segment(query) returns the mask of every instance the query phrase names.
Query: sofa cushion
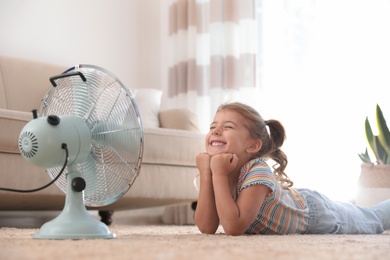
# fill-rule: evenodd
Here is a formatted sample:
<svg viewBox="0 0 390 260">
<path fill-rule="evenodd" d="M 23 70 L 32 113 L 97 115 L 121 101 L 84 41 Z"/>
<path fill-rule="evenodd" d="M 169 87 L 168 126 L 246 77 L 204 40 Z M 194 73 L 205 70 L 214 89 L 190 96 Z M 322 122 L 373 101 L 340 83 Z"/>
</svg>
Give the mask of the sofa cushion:
<svg viewBox="0 0 390 260">
<path fill-rule="evenodd" d="M 204 134 L 197 132 L 173 129 L 157 128 L 144 128 L 144 153 L 142 162 L 148 164 L 178 165 L 185 166 L 196 166 L 196 155 L 205 150 L 204 145 Z"/>
<path fill-rule="evenodd" d="M 160 127 L 164 128 L 168 128 L 185 130 L 197 132 L 200 132 L 198 121 L 196 114 L 195 114 L 188 109 L 171 109 L 167 110 L 164 110 L 159 112 L 159 117 Z"/>
<path fill-rule="evenodd" d="M 5 82 L 4 84 L 3 74 L 1 70 L 1 62 L 0 64 L 0 108 L 6 108 L 7 106 L 6 97 Z"/>
<path fill-rule="evenodd" d="M 11 153 L 19 153 L 18 142 L 20 133 L 22 129 L 29 121 L 33 119 L 32 113 L 9 110 L 4 109 L 0 109 L 0 124 L 1 128 L 0 141 L 0 152 Z"/>
<path fill-rule="evenodd" d="M 40 109 L 40 102 L 42 98 L 51 85 L 49 79 L 52 76 L 60 74 L 66 69 L 66 67 L 48 64 L 34 61 L 30 61 L 16 58 L 0 56 L 0 71 L 2 83 L 0 85 L 0 93 L 3 97 L 0 100 L 0 108 L 27 112 L 33 109 Z"/>
</svg>

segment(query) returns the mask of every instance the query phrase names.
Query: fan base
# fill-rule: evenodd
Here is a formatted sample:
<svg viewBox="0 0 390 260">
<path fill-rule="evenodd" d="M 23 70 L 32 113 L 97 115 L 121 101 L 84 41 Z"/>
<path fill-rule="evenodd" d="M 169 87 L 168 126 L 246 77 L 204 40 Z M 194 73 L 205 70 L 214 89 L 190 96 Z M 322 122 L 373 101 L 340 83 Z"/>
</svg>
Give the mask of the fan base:
<svg viewBox="0 0 390 260">
<path fill-rule="evenodd" d="M 33 235 L 33 238 L 38 239 L 52 239 L 56 240 L 69 239 L 75 240 L 86 239 L 109 239 L 117 237 L 115 234 L 110 232 L 107 226 L 103 223 L 95 219 L 86 212 L 88 215 L 83 214 L 82 219 L 70 219 L 69 221 L 69 216 L 65 216 L 64 212 L 53 220 L 46 223 L 42 226 L 39 232 Z"/>
<path fill-rule="evenodd" d="M 56 218 L 44 224 L 38 233 L 32 236 L 33 238 L 42 239 L 72 239 L 76 240 L 83 239 L 114 238 L 117 236 L 110 232 L 106 224 L 103 223 L 92 217 L 86 209 L 83 203 L 83 192 L 72 191 L 72 185 L 67 185 L 67 191 L 64 209 L 62 211 Z M 73 179 L 81 176 L 79 172 L 74 170 L 74 167 L 68 166 L 69 171 L 67 175 L 67 182 L 71 184 Z"/>
<path fill-rule="evenodd" d="M 88 226 L 90 227 L 83 226 L 77 227 L 73 224 L 71 228 L 58 226 L 58 224 L 54 224 L 49 222 L 43 225 L 38 233 L 33 235 L 33 238 L 38 239 L 52 239 L 57 240 L 70 239 L 74 240 L 87 239 L 106 239 L 115 238 L 116 236 L 115 234 L 110 232 L 107 227 L 101 226 L 100 225 L 96 226 Z"/>
</svg>

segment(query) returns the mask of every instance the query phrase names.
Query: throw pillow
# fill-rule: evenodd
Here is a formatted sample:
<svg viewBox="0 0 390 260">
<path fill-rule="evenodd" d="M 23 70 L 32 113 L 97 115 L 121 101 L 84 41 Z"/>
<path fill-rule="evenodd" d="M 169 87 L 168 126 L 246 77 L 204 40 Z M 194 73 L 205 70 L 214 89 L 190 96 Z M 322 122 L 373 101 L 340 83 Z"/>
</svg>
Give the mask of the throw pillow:
<svg viewBox="0 0 390 260">
<path fill-rule="evenodd" d="M 145 88 L 135 89 L 134 94 L 135 100 L 139 110 L 142 122 L 144 128 L 159 128 L 159 123 L 158 114 L 160 109 L 162 93 L 162 90 L 157 89 Z"/>
<path fill-rule="evenodd" d="M 172 109 L 161 111 L 160 111 L 159 115 L 160 127 L 165 128 L 169 128 L 185 130 L 191 131 L 200 132 L 200 129 L 198 124 L 198 120 L 196 114 L 195 114 L 189 110 L 184 108 L 182 109 Z"/>
</svg>

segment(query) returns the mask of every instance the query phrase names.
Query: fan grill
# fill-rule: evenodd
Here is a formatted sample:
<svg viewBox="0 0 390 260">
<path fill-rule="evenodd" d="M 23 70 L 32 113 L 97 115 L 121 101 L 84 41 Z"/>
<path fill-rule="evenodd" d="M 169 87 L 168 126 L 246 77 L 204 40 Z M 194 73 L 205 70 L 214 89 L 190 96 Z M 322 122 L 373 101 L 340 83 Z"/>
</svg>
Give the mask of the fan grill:
<svg viewBox="0 0 390 260">
<path fill-rule="evenodd" d="M 85 83 L 80 77 L 75 76 L 56 79 L 57 87 L 49 89 L 42 102 L 41 113 L 44 117 L 51 114 L 59 115 L 75 115 L 83 118 L 90 129 L 92 138 L 91 154 L 76 166 L 86 181 L 86 188 L 84 192 L 85 206 L 104 206 L 114 202 L 125 194 L 139 174 L 143 149 L 143 130 L 137 106 L 131 92 L 121 84 L 121 82 L 108 72 L 98 67 L 90 65 L 80 65 L 73 70 L 82 72 L 87 80 Z M 66 193 L 66 179 L 64 175 L 55 183 Z M 51 178 L 55 177 L 62 167 L 54 167 L 47 170 Z"/>
</svg>

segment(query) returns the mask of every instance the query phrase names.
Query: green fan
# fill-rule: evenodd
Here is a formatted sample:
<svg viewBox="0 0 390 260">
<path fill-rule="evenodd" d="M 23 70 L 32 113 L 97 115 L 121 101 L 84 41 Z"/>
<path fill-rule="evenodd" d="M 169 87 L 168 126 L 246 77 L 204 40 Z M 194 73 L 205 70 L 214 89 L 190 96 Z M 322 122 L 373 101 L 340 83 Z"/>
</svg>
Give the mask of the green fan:
<svg viewBox="0 0 390 260">
<path fill-rule="evenodd" d="M 58 178 L 55 183 L 62 190 L 67 194 L 63 211 L 54 219 L 44 224 L 33 238 L 52 239 L 72 239 L 115 238 L 115 234 L 111 233 L 106 225 L 92 217 L 86 210 L 86 206 L 95 207 L 108 205 L 120 199 L 129 189 L 139 174 L 142 160 L 144 139 L 142 123 L 139 111 L 133 95 L 116 77 L 109 72 L 96 66 L 80 64 L 69 69 L 60 75 L 49 78 L 52 85 L 41 102 L 40 115 L 31 121 L 22 129 L 19 139 L 19 149 L 23 157 L 32 164 L 45 168 L 52 179 Z"/>
</svg>

